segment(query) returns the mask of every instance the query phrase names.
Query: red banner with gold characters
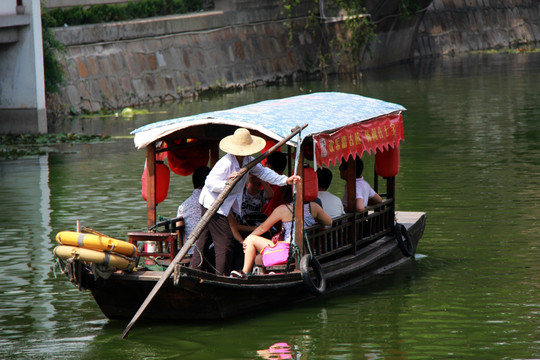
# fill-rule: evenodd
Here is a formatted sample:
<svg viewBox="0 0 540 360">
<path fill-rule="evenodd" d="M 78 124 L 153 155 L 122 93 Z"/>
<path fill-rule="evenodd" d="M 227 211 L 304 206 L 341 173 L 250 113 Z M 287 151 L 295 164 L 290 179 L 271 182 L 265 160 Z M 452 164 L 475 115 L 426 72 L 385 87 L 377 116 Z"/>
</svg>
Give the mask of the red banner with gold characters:
<svg viewBox="0 0 540 360">
<path fill-rule="evenodd" d="M 336 166 L 343 158 L 347 159 L 352 154 L 356 154 L 361 155 L 364 151 L 375 152 L 377 149 L 382 150 L 389 147 L 399 146 L 399 142 L 404 139 L 403 121 L 402 114 L 391 114 L 372 119 L 367 121 L 348 125 L 331 134 L 321 134 L 313 136 L 316 159 L 318 165 L 324 164 L 328 167 L 332 161 Z"/>
</svg>

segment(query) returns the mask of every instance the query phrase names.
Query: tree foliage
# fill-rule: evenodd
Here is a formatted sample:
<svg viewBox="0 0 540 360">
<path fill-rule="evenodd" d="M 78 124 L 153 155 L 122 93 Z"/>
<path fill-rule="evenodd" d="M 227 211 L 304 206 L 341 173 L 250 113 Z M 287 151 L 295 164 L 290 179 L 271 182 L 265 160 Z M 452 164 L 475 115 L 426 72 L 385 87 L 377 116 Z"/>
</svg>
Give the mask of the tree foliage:
<svg viewBox="0 0 540 360">
<path fill-rule="evenodd" d="M 61 8 L 50 10 L 51 26 L 53 27 L 81 25 L 132 20 L 138 18 L 144 18 L 177 14 L 181 14 L 201 10 L 203 5 L 203 0 L 144 0 L 136 2 L 129 2 L 126 4 L 104 4 L 89 6 L 78 6 L 67 8 Z"/>
<path fill-rule="evenodd" d="M 371 43 L 376 39 L 375 26 L 369 16 L 365 14 L 364 0 L 337 0 L 325 2 L 325 6 L 330 5 L 325 16 L 339 19 L 338 23 L 339 31 L 330 31 L 319 9 L 319 0 L 313 1 L 310 9 L 308 9 L 306 27 L 302 29 L 295 29 L 292 19 L 297 16 L 296 9 L 301 4 L 300 0 L 282 0 L 282 14 L 290 19 L 285 23 L 289 29 L 289 40 L 291 44 L 296 31 L 311 31 L 313 35 L 320 34 L 320 48 L 316 64 L 309 64 L 313 67 L 317 67 L 324 72 L 326 68 L 333 64 L 338 67 L 342 64 L 355 65 L 359 64 L 363 51 L 369 51 Z"/>
</svg>

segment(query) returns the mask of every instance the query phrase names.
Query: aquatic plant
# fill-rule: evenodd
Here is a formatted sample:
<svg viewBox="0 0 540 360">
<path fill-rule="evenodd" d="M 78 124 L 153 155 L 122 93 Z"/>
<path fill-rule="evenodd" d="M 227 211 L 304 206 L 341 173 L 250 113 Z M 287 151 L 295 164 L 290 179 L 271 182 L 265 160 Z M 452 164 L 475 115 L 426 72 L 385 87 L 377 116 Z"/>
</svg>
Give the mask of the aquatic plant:
<svg viewBox="0 0 540 360">
<path fill-rule="evenodd" d="M 99 135 L 90 135 L 70 133 L 60 133 L 56 134 L 28 134 L 6 135 L 0 135 L 0 158 L 7 159 L 14 159 L 25 156 L 30 156 L 43 155 L 49 152 L 54 152 L 55 148 L 50 148 L 49 146 L 60 144 L 66 144 L 95 143 L 99 142 L 110 141 L 112 137 Z"/>
</svg>

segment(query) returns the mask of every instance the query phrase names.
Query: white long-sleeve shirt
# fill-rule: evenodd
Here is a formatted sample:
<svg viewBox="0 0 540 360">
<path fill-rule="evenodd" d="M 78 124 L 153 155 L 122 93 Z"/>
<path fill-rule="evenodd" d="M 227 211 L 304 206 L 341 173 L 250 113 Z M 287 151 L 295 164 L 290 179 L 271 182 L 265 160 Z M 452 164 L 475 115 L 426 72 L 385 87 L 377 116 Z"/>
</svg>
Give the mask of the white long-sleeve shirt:
<svg viewBox="0 0 540 360">
<path fill-rule="evenodd" d="M 233 172 L 237 172 L 255 158 L 249 156 L 245 156 L 241 167 L 234 155 L 230 154 L 226 154 L 219 160 L 211 170 L 207 177 L 199 198 L 199 202 L 206 208 L 209 208 L 226 186 L 227 180 Z M 219 208 L 217 212 L 222 215 L 227 216 L 232 209 L 235 213 L 240 214 L 241 212 L 242 194 L 248 178 L 246 173 L 235 186 Z M 252 168 L 249 172 L 258 177 L 258 178 L 271 184 L 282 186 L 286 185 L 287 176 L 278 174 L 272 170 L 263 166 L 259 163 Z"/>
</svg>

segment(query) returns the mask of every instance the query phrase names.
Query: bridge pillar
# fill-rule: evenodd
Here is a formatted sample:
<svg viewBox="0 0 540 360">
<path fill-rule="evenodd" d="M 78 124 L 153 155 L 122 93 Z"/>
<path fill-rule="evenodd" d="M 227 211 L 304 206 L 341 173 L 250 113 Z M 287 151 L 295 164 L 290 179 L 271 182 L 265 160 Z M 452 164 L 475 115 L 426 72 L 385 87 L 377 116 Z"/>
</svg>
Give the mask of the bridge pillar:
<svg viewBox="0 0 540 360">
<path fill-rule="evenodd" d="M 47 133 L 47 120 L 45 98 L 44 73 L 40 0 L 1 0 L 0 5 L 0 70 L 0 121 L 0 134 L 35 133 Z"/>
</svg>

